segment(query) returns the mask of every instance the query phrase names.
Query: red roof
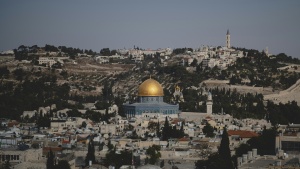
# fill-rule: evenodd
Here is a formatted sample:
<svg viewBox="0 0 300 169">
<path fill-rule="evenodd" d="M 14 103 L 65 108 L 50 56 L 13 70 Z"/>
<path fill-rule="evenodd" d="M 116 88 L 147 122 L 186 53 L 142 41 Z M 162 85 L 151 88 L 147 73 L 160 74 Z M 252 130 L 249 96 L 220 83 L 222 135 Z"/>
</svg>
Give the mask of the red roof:
<svg viewBox="0 0 300 169">
<path fill-rule="evenodd" d="M 62 144 L 63 143 L 67 144 L 71 142 L 67 140 L 62 140 Z"/>
<path fill-rule="evenodd" d="M 45 152 L 46 150 L 46 152 L 50 151 L 50 148 L 53 152 L 62 151 L 62 148 L 60 147 L 43 147 L 43 151 Z"/>
<path fill-rule="evenodd" d="M 248 138 L 256 137 L 260 136 L 256 133 L 251 131 L 239 130 L 229 130 L 228 133 L 229 136 L 236 135 L 240 137 L 241 138 Z"/>
<path fill-rule="evenodd" d="M 176 118 L 177 119 L 173 119 L 171 123 L 172 124 L 178 124 L 176 123 L 180 122 L 180 120 Z"/>
<path fill-rule="evenodd" d="M 14 120 L 10 122 L 8 122 L 7 126 L 10 127 L 16 126 L 19 125 L 19 122 L 18 122 Z"/>
<path fill-rule="evenodd" d="M 179 139 L 177 140 L 179 141 L 189 141 L 191 139 L 184 137 Z"/>
</svg>

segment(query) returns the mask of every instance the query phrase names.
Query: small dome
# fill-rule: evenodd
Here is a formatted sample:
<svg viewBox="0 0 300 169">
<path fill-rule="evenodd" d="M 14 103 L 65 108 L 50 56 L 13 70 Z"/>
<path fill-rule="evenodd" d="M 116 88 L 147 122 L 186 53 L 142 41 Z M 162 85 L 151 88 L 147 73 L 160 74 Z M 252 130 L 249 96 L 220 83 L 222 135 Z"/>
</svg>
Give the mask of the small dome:
<svg viewBox="0 0 300 169">
<path fill-rule="evenodd" d="M 151 79 L 148 79 L 142 83 L 139 87 L 138 92 L 138 96 L 164 96 L 163 89 L 159 82 L 156 81 L 156 80 L 149 78 Z"/>
</svg>

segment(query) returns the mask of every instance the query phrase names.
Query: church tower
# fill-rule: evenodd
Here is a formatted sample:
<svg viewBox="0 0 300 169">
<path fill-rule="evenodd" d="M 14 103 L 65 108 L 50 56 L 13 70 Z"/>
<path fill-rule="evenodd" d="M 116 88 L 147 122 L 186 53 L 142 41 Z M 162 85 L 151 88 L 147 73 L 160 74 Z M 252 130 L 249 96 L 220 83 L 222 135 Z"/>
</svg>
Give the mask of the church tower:
<svg viewBox="0 0 300 169">
<path fill-rule="evenodd" d="M 227 30 L 226 39 L 226 45 L 227 49 L 230 49 L 231 48 L 230 41 L 230 36 L 229 29 Z"/>
<path fill-rule="evenodd" d="M 209 91 L 208 95 L 208 99 L 206 103 L 207 107 L 207 114 L 210 115 L 212 114 L 212 107 L 213 103 L 212 99 L 212 95 Z"/>
</svg>

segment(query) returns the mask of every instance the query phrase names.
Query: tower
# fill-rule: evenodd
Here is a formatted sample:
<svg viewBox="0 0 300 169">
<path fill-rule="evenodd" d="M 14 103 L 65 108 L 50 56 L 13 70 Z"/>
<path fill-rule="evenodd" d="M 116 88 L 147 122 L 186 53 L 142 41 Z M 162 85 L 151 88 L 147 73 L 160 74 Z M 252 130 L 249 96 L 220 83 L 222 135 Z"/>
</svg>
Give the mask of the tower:
<svg viewBox="0 0 300 169">
<path fill-rule="evenodd" d="M 227 30 L 226 39 L 226 46 L 229 50 L 231 48 L 230 41 L 230 36 L 229 29 Z"/>
<path fill-rule="evenodd" d="M 184 102 L 184 100 L 183 96 L 182 91 L 178 85 L 176 85 L 175 90 L 173 94 L 174 100 L 176 102 Z"/>
<path fill-rule="evenodd" d="M 212 104 L 213 106 L 212 96 L 210 92 L 208 92 L 208 99 L 206 103 L 207 107 L 207 114 L 211 115 L 212 113 Z"/>
<path fill-rule="evenodd" d="M 267 56 L 269 56 L 269 51 L 267 46 L 265 50 L 266 51 L 264 51 Z"/>
</svg>

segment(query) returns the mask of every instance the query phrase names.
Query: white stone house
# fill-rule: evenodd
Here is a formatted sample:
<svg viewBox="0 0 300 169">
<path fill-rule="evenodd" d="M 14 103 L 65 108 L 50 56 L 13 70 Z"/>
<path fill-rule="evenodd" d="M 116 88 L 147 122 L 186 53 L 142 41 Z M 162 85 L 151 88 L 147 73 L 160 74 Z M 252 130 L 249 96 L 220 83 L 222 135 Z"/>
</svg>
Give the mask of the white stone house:
<svg viewBox="0 0 300 169">
<path fill-rule="evenodd" d="M 29 116 L 27 117 L 32 118 L 36 113 L 37 115 L 37 111 L 35 110 L 31 111 L 23 111 L 22 117 L 25 118 L 23 117 Z"/>
<path fill-rule="evenodd" d="M 62 64 L 65 62 L 63 60 L 70 58 L 68 57 L 39 57 L 39 60 L 38 61 L 40 65 L 45 64 L 50 67 L 52 67 L 52 65 L 58 62 Z"/>
<path fill-rule="evenodd" d="M 112 135 L 116 135 L 116 131 L 117 125 L 113 124 L 104 124 L 106 125 L 101 125 L 100 128 L 100 133 L 103 134 L 109 134 L 110 133 Z"/>
</svg>

